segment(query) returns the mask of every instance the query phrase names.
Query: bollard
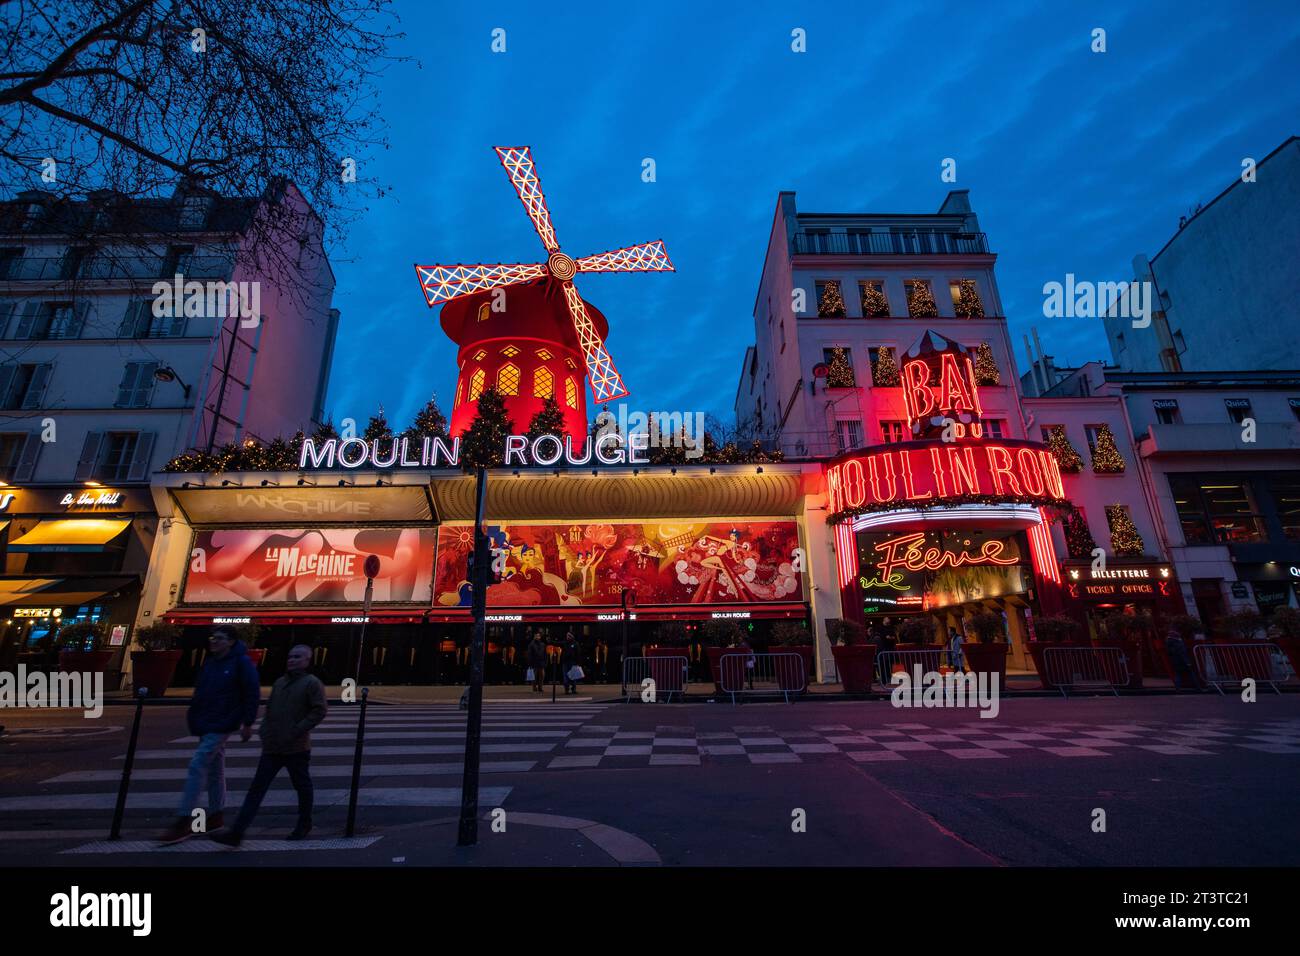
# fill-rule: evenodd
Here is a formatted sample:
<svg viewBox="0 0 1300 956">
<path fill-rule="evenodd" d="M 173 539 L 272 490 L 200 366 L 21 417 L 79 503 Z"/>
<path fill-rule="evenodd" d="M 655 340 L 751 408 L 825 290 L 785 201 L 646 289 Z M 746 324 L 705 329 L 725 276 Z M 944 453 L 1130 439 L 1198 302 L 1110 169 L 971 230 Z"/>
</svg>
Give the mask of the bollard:
<svg viewBox="0 0 1300 956">
<path fill-rule="evenodd" d="M 141 721 L 143 704 L 149 689 L 141 687 L 136 690 L 137 703 L 115 809 L 109 840 L 120 840 L 121 826 L 124 814 L 131 775 Z"/>
<path fill-rule="evenodd" d="M 350 794 L 345 836 L 352 837 L 354 833 L 359 783 L 361 768 L 368 689 L 363 687 L 361 691 L 360 714 L 359 714 Z"/>
</svg>

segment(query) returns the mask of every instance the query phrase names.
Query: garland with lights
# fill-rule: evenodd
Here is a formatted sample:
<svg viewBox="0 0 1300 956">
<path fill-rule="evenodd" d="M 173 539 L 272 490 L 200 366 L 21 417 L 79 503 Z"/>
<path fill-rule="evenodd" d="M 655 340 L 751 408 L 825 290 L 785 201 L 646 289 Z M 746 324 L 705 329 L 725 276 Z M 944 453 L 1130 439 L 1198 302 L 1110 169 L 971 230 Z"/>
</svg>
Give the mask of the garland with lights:
<svg viewBox="0 0 1300 956">
<path fill-rule="evenodd" d="M 994 358 L 990 344 L 986 342 L 981 342 L 976 350 L 974 369 L 976 384 L 982 386 L 996 386 L 1000 384 L 1000 372 Z"/>
<path fill-rule="evenodd" d="M 839 282 L 835 280 L 828 280 L 824 284 L 818 304 L 818 313 L 819 317 L 841 318 L 846 316 L 846 307 L 841 292 Z"/>
<path fill-rule="evenodd" d="M 907 286 L 908 309 L 910 317 L 935 317 L 939 315 L 936 303 L 927 280 L 910 280 Z"/>
<path fill-rule="evenodd" d="M 1115 438 L 1108 425 L 1099 424 L 1095 448 L 1092 455 L 1092 466 L 1095 473 L 1108 474 L 1124 473 L 1126 466 L 1126 462 L 1118 450 Z"/>
<path fill-rule="evenodd" d="M 984 314 L 981 301 L 977 291 L 975 281 L 970 279 L 959 280 L 959 288 L 958 299 L 955 305 L 955 313 L 957 317 L 966 318 L 982 318 Z"/>
<path fill-rule="evenodd" d="M 975 505 L 1025 504 L 1050 510 L 1056 516 L 1076 510 L 1071 503 L 1045 496 L 1021 495 L 979 495 L 969 494 L 935 499 L 909 504 L 902 504 L 898 502 L 872 503 L 845 509 L 829 514 L 827 518 L 827 524 L 835 525 L 865 514 L 905 510 L 919 511 Z"/>
<path fill-rule="evenodd" d="M 848 349 L 834 346 L 827 376 L 827 386 L 833 388 L 854 388 L 856 384 L 853 368 L 848 358 Z"/>
<path fill-rule="evenodd" d="M 1068 552 L 1071 558 L 1089 558 L 1097 546 L 1085 519 L 1082 513 L 1076 509 L 1072 509 L 1067 515 L 1064 522 L 1064 531 Z"/>
<path fill-rule="evenodd" d="M 1054 425 L 1049 428 L 1047 440 L 1047 447 L 1056 458 L 1062 473 L 1076 474 L 1083 470 L 1084 464 L 1083 459 L 1070 443 L 1062 425 Z"/>
<path fill-rule="evenodd" d="M 879 387 L 896 387 L 901 385 L 900 371 L 894 356 L 894 350 L 890 347 L 880 347 L 877 351 L 877 359 L 872 368 L 873 385 Z"/>
<path fill-rule="evenodd" d="M 861 287 L 861 304 L 864 317 L 889 317 L 890 313 L 889 305 L 880 283 L 874 282 L 864 282 Z"/>
<path fill-rule="evenodd" d="M 382 440 L 389 440 L 394 436 L 387 420 L 382 404 L 380 404 L 376 415 L 370 418 L 361 436 L 367 441 Z"/>
<path fill-rule="evenodd" d="M 1142 556 L 1145 552 L 1144 543 L 1124 505 L 1107 505 L 1105 509 L 1111 533 L 1112 552 L 1117 556 Z"/>
</svg>

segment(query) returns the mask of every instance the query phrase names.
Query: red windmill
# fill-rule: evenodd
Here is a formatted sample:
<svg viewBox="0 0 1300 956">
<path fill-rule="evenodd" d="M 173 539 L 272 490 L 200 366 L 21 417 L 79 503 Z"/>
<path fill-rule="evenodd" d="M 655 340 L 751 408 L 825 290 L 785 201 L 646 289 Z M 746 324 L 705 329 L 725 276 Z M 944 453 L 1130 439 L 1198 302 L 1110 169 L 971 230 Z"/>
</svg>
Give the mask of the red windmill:
<svg viewBox="0 0 1300 956">
<path fill-rule="evenodd" d="M 568 432 L 580 438 L 587 430 L 584 395 L 577 369 L 584 365 L 596 402 L 603 403 L 628 394 L 604 343 L 609 326 L 600 311 L 582 299 L 572 281 L 578 272 L 632 272 L 675 271 L 661 240 L 574 259 L 561 251 L 529 147 L 494 147 L 549 256 L 545 263 L 415 266 L 428 305 L 452 303 L 441 311 L 442 329 L 459 345 L 459 372 L 451 426 L 453 435 L 467 429 L 476 413 L 475 401 L 484 388 L 494 385 L 505 397 L 507 412 L 522 432 L 547 397 L 554 397 L 564 412 Z M 503 298 L 496 290 L 514 286 L 519 286 Z"/>
</svg>

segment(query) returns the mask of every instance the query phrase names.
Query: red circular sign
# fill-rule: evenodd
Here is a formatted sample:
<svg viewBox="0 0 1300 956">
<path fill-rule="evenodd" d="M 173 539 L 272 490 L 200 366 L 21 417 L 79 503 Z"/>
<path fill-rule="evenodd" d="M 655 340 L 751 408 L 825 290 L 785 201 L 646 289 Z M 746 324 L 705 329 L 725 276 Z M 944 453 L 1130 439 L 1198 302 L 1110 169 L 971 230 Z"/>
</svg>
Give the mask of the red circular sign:
<svg viewBox="0 0 1300 956">
<path fill-rule="evenodd" d="M 372 554 L 366 557 L 364 564 L 364 574 L 368 579 L 372 579 L 378 576 L 380 571 L 380 560 L 378 556 Z"/>
</svg>

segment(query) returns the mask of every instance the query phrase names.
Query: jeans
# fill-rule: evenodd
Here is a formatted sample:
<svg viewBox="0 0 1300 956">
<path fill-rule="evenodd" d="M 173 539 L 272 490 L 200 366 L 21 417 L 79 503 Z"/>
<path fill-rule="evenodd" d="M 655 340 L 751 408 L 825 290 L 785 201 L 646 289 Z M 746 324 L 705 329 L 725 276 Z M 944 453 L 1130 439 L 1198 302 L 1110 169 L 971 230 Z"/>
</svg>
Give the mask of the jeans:
<svg viewBox="0 0 1300 956">
<path fill-rule="evenodd" d="M 291 782 L 297 793 L 298 801 L 298 828 L 310 829 L 314 794 L 313 786 L 309 771 L 310 750 L 291 754 L 273 754 L 264 752 L 260 759 L 253 779 L 233 828 L 236 833 L 243 834 L 256 814 L 271 784 L 281 768 L 287 768 Z"/>
<path fill-rule="evenodd" d="M 209 733 L 201 736 L 198 745 L 189 764 L 187 777 L 177 815 L 189 818 L 195 808 L 199 792 L 206 778 L 208 793 L 208 814 L 224 811 L 226 793 L 224 769 L 224 747 L 229 733 Z"/>
</svg>

